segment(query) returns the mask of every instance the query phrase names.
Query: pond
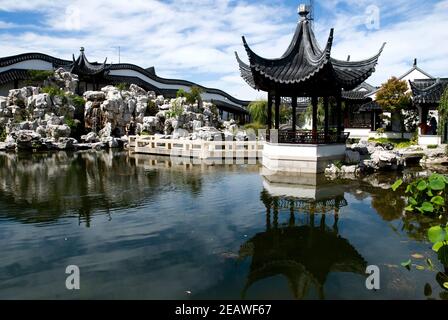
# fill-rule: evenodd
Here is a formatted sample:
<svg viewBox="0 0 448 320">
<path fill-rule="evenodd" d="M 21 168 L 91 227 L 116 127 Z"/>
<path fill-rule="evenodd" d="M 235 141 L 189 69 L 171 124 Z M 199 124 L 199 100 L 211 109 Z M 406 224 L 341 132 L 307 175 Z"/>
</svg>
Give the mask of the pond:
<svg viewBox="0 0 448 320">
<path fill-rule="evenodd" d="M 448 299 L 447 291 L 442 287 L 440 276 L 444 270 L 426 237 L 426 230 L 434 222 L 427 218 L 403 214 L 405 205 L 402 195 L 390 191 L 389 186 L 398 176 L 376 175 L 365 179 L 328 181 L 322 177 L 272 175 L 256 165 L 216 165 L 173 163 L 167 158 L 104 152 L 81 152 L 72 154 L 62 153 L 25 155 L 0 154 L 0 299 L 304 299 Z M 381 286 L 379 290 L 366 290 L 366 268 L 371 264 L 380 268 Z M 80 267 L 81 290 L 67 290 L 65 284 L 69 264 Z M 408 270 L 400 264 L 412 258 L 412 265 Z M 430 271 L 425 261 L 430 258 L 436 268 Z M 422 174 L 418 169 L 404 173 L 410 175 Z"/>
</svg>

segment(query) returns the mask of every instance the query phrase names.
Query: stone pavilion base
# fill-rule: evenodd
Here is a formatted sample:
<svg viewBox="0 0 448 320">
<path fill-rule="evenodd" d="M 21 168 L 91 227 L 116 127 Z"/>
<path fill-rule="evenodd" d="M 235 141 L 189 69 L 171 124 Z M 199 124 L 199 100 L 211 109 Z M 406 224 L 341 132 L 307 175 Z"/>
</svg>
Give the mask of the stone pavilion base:
<svg viewBox="0 0 448 320">
<path fill-rule="evenodd" d="M 279 144 L 266 142 L 263 149 L 262 156 L 262 164 L 268 169 L 272 171 L 284 172 L 307 173 L 323 173 L 328 165 L 337 160 L 344 160 L 345 157 L 346 145 L 344 144 L 314 145 L 310 144 Z"/>
</svg>

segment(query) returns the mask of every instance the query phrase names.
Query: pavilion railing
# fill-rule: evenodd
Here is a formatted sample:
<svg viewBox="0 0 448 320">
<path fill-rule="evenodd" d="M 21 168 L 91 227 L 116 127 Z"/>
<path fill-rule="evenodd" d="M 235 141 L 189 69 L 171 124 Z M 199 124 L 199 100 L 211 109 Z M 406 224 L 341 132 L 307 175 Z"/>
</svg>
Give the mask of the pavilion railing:
<svg viewBox="0 0 448 320">
<path fill-rule="evenodd" d="M 266 140 L 272 143 L 299 144 L 344 144 L 348 140 L 350 133 L 343 132 L 339 134 L 335 132 L 330 132 L 326 134 L 324 131 L 313 132 L 311 131 L 298 131 L 282 130 L 275 132 L 267 133 Z"/>
</svg>

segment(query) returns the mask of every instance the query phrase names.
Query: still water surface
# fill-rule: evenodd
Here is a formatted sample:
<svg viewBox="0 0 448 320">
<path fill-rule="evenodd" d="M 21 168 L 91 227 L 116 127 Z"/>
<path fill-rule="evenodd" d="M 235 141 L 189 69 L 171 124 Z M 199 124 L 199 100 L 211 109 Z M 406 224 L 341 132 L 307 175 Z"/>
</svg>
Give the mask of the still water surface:
<svg viewBox="0 0 448 320">
<path fill-rule="evenodd" d="M 444 271 L 426 238 L 426 228 L 434 222 L 428 219 L 403 216 L 404 201 L 399 194 L 392 193 L 386 186 L 397 177 L 373 176 L 366 180 L 327 181 L 321 178 L 315 187 L 315 180 L 291 176 L 269 176 L 256 165 L 186 165 L 171 163 L 166 159 L 147 156 L 129 156 L 125 153 L 85 152 L 73 154 L 26 155 L 0 154 L 0 299 L 241 299 L 447 299 L 447 293 L 441 286 L 437 270 L 417 270 L 416 265 L 426 266 L 425 259 L 430 258 L 440 271 Z M 65 287 L 65 267 L 76 264 L 81 269 L 81 291 L 68 291 Z M 365 288 L 366 265 L 379 265 L 381 272 L 381 290 L 370 291 Z M 413 256 L 413 267 L 408 271 L 399 264 Z"/>
</svg>

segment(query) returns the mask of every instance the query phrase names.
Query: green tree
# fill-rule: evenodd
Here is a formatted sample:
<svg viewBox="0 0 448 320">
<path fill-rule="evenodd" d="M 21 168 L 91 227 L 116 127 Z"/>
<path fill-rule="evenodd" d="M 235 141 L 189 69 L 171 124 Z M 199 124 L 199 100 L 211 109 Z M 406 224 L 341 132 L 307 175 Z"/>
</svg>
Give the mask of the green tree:
<svg viewBox="0 0 448 320">
<path fill-rule="evenodd" d="M 394 115 L 392 119 L 396 118 L 399 119 L 401 131 L 404 129 L 404 117 L 401 111 L 407 109 L 411 106 L 411 92 L 409 92 L 409 89 L 405 80 L 400 80 L 395 77 L 393 77 L 382 85 L 376 95 L 376 101 L 381 107 L 385 111 L 390 112 Z"/>
<path fill-rule="evenodd" d="M 266 124 L 267 122 L 267 101 L 265 100 L 258 100 L 250 103 L 248 107 L 249 112 L 251 116 L 252 122 L 254 122 L 262 124 Z"/>
<path fill-rule="evenodd" d="M 443 136 L 443 137 L 445 141 L 448 137 L 446 135 L 446 130 L 445 132 L 447 122 L 448 120 L 448 87 L 447 87 L 444 92 L 440 100 L 440 103 L 438 109 L 439 116 L 439 120 L 438 133 Z"/>
<path fill-rule="evenodd" d="M 257 100 L 250 103 L 248 107 L 249 112 L 251 116 L 252 121 L 256 123 L 263 124 L 267 124 L 267 100 Z M 286 123 L 290 120 L 291 116 L 291 108 L 283 103 L 280 107 L 280 124 Z M 275 118 L 275 109 L 273 106 L 272 111 L 272 122 Z"/>
<path fill-rule="evenodd" d="M 376 95 L 376 102 L 381 106 L 383 110 L 390 112 L 394 112 L 409 108 L 411 104 L 411 93 L 409 92 L 407 84 L 405 80 L 399 80 L 395 77 L 393 77 L 382 85 Z"/>
</svg>

